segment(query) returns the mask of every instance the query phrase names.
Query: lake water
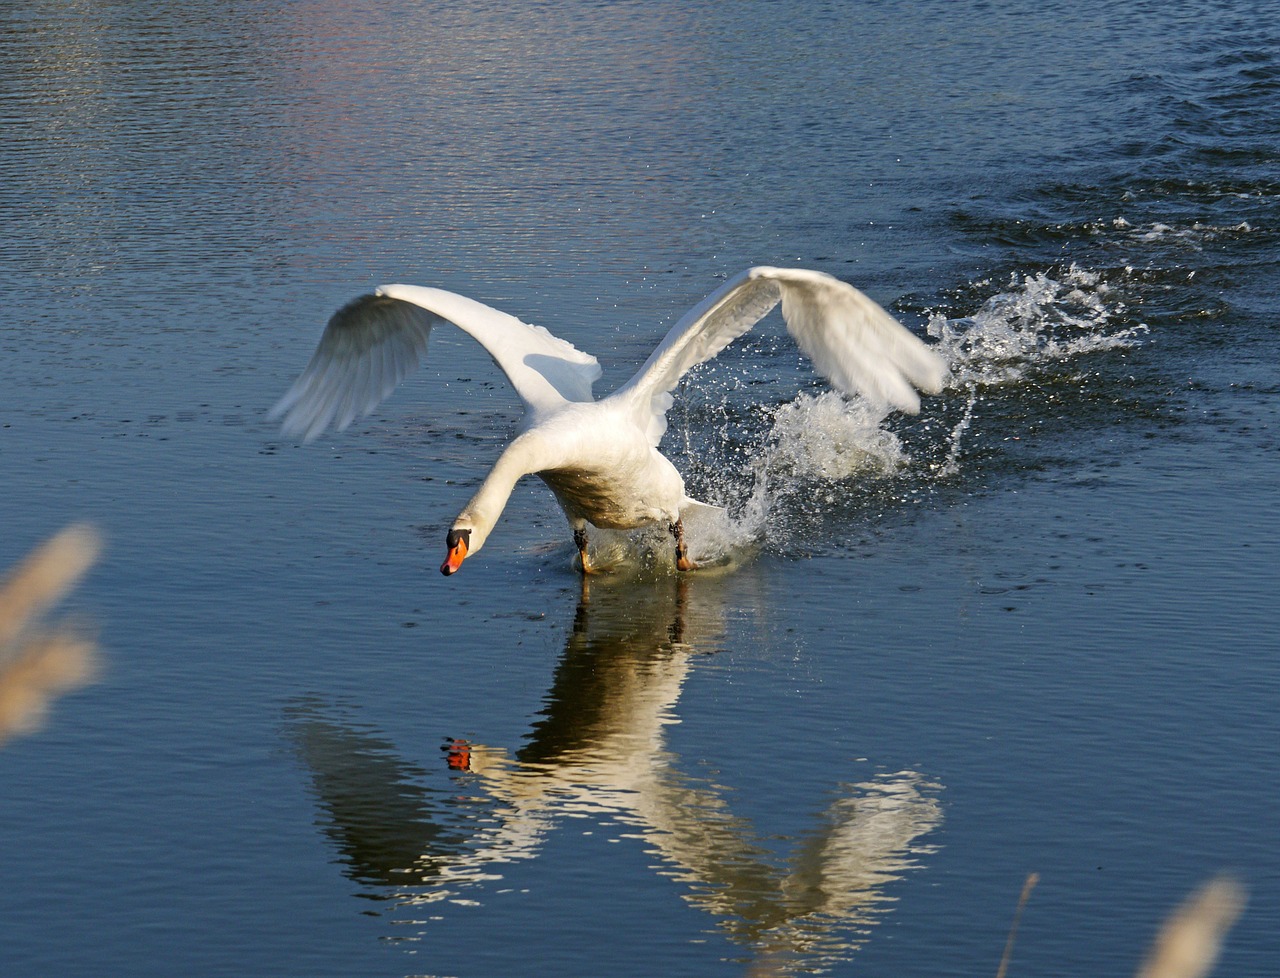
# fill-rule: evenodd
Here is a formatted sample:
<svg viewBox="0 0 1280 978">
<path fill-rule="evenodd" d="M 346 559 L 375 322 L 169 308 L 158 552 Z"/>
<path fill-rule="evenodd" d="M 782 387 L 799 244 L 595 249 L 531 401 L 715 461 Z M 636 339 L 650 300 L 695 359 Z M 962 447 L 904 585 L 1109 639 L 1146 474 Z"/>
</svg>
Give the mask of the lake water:
<svg viewBox="0 0 1280 978">
<path fill-rule="evenodd" d="M 1024 878 L 1041 874 L 1022 920 L 1010 975 L 1132 974 L 1167 911 L 1209 875 L 1234 872 L 1251 894 L 1218 973 L 1269 976 L 1279 958 L 1280 442 L 1277 437 L 1280 342 L 1280 20 L 1245 2 L 581 3 L 49 2 L 7 6 L 0 22 L 0 567 L 73 520 L 98 524 L 109 549 L 68 608 L 95 623 L 106 660 L 102 681 L 58 703 L 45 730 L 0 750 L 0 974 L 18 976 L 994 975 Z M 540 482 L 522 483 L 485 550 L 449 580 L 438 574 L 445 530 L 512 431 L 516 401 L 482 352 L 456 331 L 438 330 L 429 364 L 368 419 L 303 448 L 281 437 L 264 414 L 303 367 L 330 312 L 378 282 L 451 288 L 543 325 L 602 359 L 604 393 L 625 379 L 677 317 L 726 277 L 756 263 L 820 268 L 857 284 L 944 351 L 954 379 L 916 418 L 879 418 L 824 393 L 773 317 L 682 385 L 665 444 L 697 492 L 729 506 L 745 546 L 728 568 L 680 577 L 644 568 L 579 584 L 567 526 Z"/>
</svg>

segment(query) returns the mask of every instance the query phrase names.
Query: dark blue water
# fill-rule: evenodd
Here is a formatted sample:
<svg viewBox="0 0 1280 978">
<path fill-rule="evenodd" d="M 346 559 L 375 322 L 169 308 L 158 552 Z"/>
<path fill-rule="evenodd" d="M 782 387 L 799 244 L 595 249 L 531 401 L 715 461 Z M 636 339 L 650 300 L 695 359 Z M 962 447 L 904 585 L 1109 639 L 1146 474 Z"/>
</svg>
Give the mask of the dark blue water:
<svg viewBox="0 0 1280 978">
<path fill-rule="evenodd" d="M 1280 952 L 1277 836 L 1280 538 L 1277 420 L 1280 24 L 1251 4 L 441 4 L 31 3 L 0 17 L 0 567 L 70 521 L 91 520 L 107 535 L 107 555 L 69 605 L 96 624 L 106 663 L 101 682 L 58 703 L 44 731 L 0 749 L 0 974 L 510 976 L 515 975 L 994 974 L 1026 873 L 1042 874 L 1022 921 L 1011 975 L 1133 973 L 1162 916 L 1206 876 L 1233 871 L 1251 894 L 1218 973 L 1269 975 Z M 444 531 L 510 433 L 517 404 L 478 347 L 439 330 L 428 367 L 368 420 L 304 448 L 282 439 L 263 415 L 299 372 L 331 310 L 375 283 L 403 281 L 454 289 L 543 325 L 602 358 L 604 391 L 625 379 L 676 317 L 727 276 L 756 263 L 822 268 L 859 285 L 945 353 L 954 381 L 915 418 L 879 418 L 827 396 L 771 321 L 685 383 L 664 444 L 699 492 L 723 502 L 758 545 L 715 574 L 625 574 L 580 587 L 563 518 L 540 484 L 522 485 L 484 551 L 449 581 L 436 574 Z"/>
</svg>

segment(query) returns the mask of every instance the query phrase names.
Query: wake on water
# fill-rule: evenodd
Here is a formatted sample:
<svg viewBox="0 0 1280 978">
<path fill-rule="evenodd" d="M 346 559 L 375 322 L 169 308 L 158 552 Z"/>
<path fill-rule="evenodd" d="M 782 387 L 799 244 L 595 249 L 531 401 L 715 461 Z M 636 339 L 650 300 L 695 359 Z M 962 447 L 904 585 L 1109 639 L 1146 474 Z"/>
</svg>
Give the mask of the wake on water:
<svg viewBox="0 0 1280 978">
<path fill-rule="evenodd" d="M 1012 277 L 986 298 L 974 314 L 957 318 L 931 313 L 925 329 L 951 370 L 947 387 L 939 397 L 926 398 L 919 418 L 904 418 L 863 398 L 847 398 L 835 392 L 804 393 L 784 403 L 759 407 L 754 425 L 724 410 L 721 419 L 689 434 L 679 466 L 686 474 L 692 494 L 722 508 L 696 511 L 686 516 L 686 533 L 693 559 L 713 565 L 736 565 L 762 549 L 794 549 L 799 539 L 829 539 L 834 527 L 919 502 L 937 486 L 963 479 L 966 435 L 971 431 L 978 404 L 1005 391 L 1015 392 L 1028 378 L 1061 371 L 1085 356 L 1136 346 L 1148 329 L 1128 319 L 1125 305 L 1100 274 L 1074 266 Z M 665 533 L 645 533 L 630 538 L 647 561 L 661 563 L 670 546 Z M 713 370 L 698 379 L 702 388 L 717 391 Z M 973 283 L 972 292 L 990 290 L 991 281 Z M 727 385 L 709 397 L 733 398 Z M 617 543 L 608 548 L 616 560 L 623 554 Z"/>
</svg>

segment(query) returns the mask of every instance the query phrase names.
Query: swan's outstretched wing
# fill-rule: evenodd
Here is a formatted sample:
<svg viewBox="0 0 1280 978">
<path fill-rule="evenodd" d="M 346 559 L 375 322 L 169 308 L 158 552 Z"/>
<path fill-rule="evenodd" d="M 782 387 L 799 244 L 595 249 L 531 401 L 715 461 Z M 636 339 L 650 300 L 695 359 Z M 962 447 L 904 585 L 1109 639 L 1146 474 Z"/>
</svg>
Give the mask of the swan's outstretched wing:
<svg viewBox="0 0 1280 978">
<path fill-rule="evenodd" d="M 504 372 L 529 410 L 536 413 L 570 401 L 591 401 L 591 386 L 601 373 L 596 359 L 538 327 L 465 297 L 442 290 L 404 285 L 386 285 L 347 304 L 330 319 L 311 361 L 297 381 L 269 413 L 271 418 L 283 418 L 284 433 L 310 442 L 332 424 L 338 431 L 374 409 L 425 357 L 430 328 L 444 321 L 453 323 L 476 339 Z"/>
<path fill-rule="evenodd" d="M 671 392 L 685 372 L 711 358 L 758 322 L 780 301 L 788 330 L 819 373 L 844 393 L 857 393 L 911 414 L 919 411 L 917 389 L 936 394 L 944 385 L 947 369 L 942 359 L 861 291 L 825 273 L 810 270 L 755 267 L 742 273 L 688 312 L 672 329 L 634 377 L 622 389 L 640 398 L 649 397 L 653 418 L 649 433 L 656 445 L 666 427 L 665 413 L 672 403 Z"/>
</svg>

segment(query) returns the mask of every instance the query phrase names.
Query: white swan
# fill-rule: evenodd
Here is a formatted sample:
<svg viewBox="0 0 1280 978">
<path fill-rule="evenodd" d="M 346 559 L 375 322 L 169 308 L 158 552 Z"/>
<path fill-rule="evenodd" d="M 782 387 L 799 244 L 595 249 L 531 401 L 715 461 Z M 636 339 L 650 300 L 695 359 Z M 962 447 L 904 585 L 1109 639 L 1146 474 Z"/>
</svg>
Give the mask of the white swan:
<svg viewBox="0 0 1280 978">
<path fill-rule="evenodd" d="M 930 394 L 940 392 L 948 369 L 940 358 L 861 291 L 827 274 L 809 270 L 754 267 L 732 279 L 678 321 L 636 374 L 616 392 L 594 401 L 590 389 L 601 372 L 596 359 L 546 331 L 473 300 L 443 290 L 405 285 L 386 285 L 347 304 L 332 317 L 307 368 L 269 414 L 283 420 L 283 433 L 310 441 L 331 425 L 341 430 L 376 407 L 423 359 L 432 326 L 450 321 L 477 340 L 501 368 L 526 405 L 521 429 L 449 529 L 442 574 L 454 574 L 466 557 L 480 551 L 520 477 L 536 473 L 552 490 L 572 527 L 584 574 L 589 572 L 586 526 L 626 530 L 656 523 L 668 525 L 674 537 L 678 569 L 692 569 L 683 538 L 682 510 L 705 505 L 687 496 L 682 476 L 658 450 L 675 386 L 686 371 L 711 358 L 760 320 L 780 301 L 788 330 L 818 371 L 843 393 L 858 393 L 911 414 L 920 410 L 916 387 Z"/>
</svg>

